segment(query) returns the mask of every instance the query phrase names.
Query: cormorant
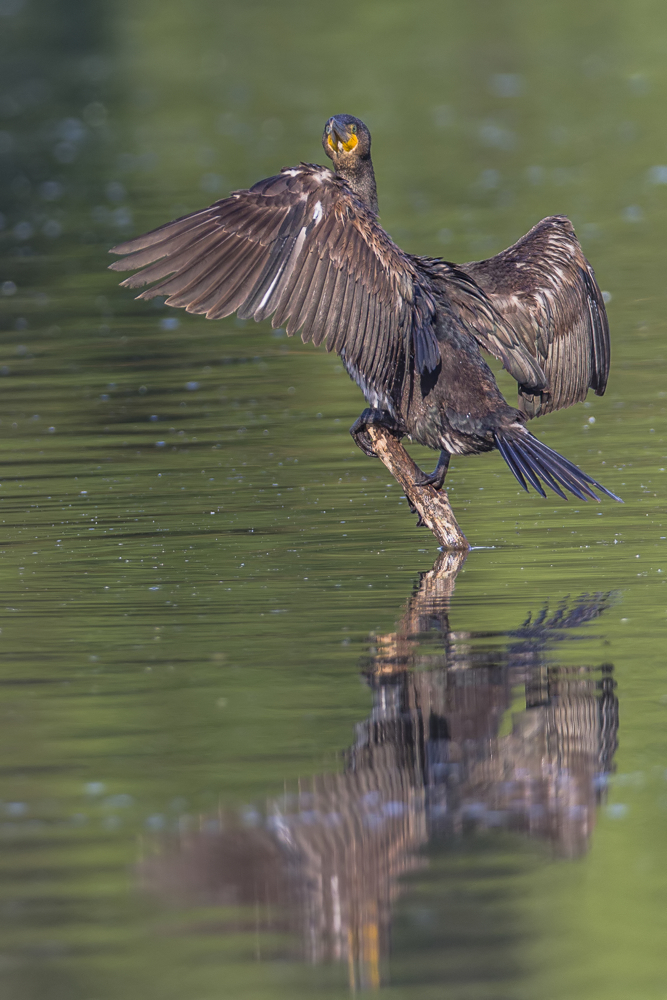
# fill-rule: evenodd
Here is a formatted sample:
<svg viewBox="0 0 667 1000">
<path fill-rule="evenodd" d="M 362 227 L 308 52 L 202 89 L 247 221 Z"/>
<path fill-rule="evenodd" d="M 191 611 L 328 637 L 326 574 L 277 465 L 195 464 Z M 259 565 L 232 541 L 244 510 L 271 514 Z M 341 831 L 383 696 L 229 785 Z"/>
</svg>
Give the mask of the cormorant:
<svg viewBox="0 0 667 1000">
<path fill-rule="evenodd" d="M 215 319 L 237 312 L 240 318 L 272 319 L 272 325 L 338 352 L 348 373 L 358 384 L 369 404 L 350 430 L 363 452 L 374 455 L 367 427 L 373 423 L 441 452 L 435 471 L 419 482 L 442 488 L 451 455 L 475 454 L 497 448 L 523 489 L 531 485 L 544 497 L 543 483 L 565 499 L 564 489 L 581 499 L 599 499 L 592 489 L 620 499 L 527 431 L 526 420 L 585 399 L 589 387 L 602 396 L 609 370 L 609 332 L 603 297 L 569 220 L 563 216 L 546 217 L 510 248 L 489 259 L 460 265 L 403 252 L 380 226 L 369 129 L 352 115 L 335 115 L 327 121 L 321 143 L 335 170 L 305 162 L 139 237 L 116 246 L 111 252 L 127 256 L 110 266 L 117 271 L 143 268 L 121 284 L 133 288 L 156 282 L 137 297 L 166 296 L 166 304 Z M 518 409 L 505 402 L 480 348 L 497 357 L 519 385 Z"/>
</svg>

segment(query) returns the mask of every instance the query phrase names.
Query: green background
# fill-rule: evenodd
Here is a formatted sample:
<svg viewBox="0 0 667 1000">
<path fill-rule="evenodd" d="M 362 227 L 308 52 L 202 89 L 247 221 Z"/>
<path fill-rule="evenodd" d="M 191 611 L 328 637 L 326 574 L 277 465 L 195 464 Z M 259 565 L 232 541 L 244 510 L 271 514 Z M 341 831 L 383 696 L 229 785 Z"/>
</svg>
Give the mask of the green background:
<svg viewBox="0 0 667 1000">
<path fill-rule="evenodd" d="M 536 433 L 627 501 L 597 506 L 521 494 L 498 454 L 453 461 L 447 486 L 462 527 L 475 547 L 459 577 L 450 615 L 452 628 L 497 636 L 569 595 L 613 590 L 616 603 L 555 657 L 558 663 L 614 664 L 620 702 L 619 744 L 607 802 L 601 809 L 585 858 L 557 861 L 541 846 L 500 834 L 428 847 L 429 865 L 410 875 L 395 905 L 387 994 L 413 998 L 665 998 L 667 753 L 665 444 L 665 223 L 667 219 L 667 12 L 660 2 L 378 2 L 302 3 L 0 0 L 0 454 L 1 894 L 3 995 L 20 1000 L 344 996 L 345 968 L 302 965 L 282 940 L 268 941 L 258 962 L 253 933 L 212 930 L 220 914 L 172 907 L 142 891 L 136 865 L 158 836 L 184 820 L 263 803 L 308 775 L 337 771 L 372 698 L 358 675 L 373 632 L 392 632 L 417 578 L 437 556 L 431 535 L 417 531 L 395 484 L 355 448 L 346 432 L 364 403 L 335 357 L 252 323 L 212 322 L 133 300 L 107 271 L 107 247 L 301 160 L 321 162 L 320 134 L 328 115 L 353 112 L 371 127 L 382 223 L 404 249 L 460 261 L 488 256 L 514 241 L 543 215 L 569 214 L 609 301 L 613 359 L 607 394 L 538 422 Z M 429 469 L 435 457 L 415 448 L 416 459 Z"/>
</svg>

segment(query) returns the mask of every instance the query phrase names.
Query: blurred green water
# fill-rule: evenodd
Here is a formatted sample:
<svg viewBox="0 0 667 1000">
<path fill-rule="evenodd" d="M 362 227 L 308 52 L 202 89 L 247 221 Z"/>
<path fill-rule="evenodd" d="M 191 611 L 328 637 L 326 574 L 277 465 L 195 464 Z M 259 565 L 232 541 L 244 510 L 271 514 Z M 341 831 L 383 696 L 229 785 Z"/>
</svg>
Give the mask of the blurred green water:
<svg viewBox="0 0 667 1000">
<path fill-rule="evenodd" d="M 475 655 L 502 658 L 527 615 L 581 594 L 614 593 L 600 619 L 576 629 L 577 641 L 551 644 L 548 662 L 565 667 L 612 665 L 621 709 L 614 769 L 583 856 L 556 860 L 544 841 L 496 830 L 435 835 L 392 899 L 391 951 L 382 952 L 382 990 L 398 997 L 665 997 L 666 682 L 664 666 L 666 539 L 664 239 L 667 203 L 667 148 L 664 120 L 666 13 L 658 3 L 362 3 L 113 4 L 0 0 L 1 424 L 2 724 L 2 975 L 4 996 L 20 998 L 345 996 L 349 986 L 345 960 L 308 963 L 295 927 L 241 914 L 228 899 L 146 890 L 141 865 L 173 831 L 205 830 L 219 812 L 258 809 L 313 776 L 341 773 L 357 727 L 371 712 L 372 694 L 358 675 L 375 637 L 393 633 L 405 603 L 437 554 L 380 468 L 357 452 L 347 433 L 363 402 L 335 358 L 253 324 L 214 323 L 133 301 L 106 270 L 108 246 L 301 159 L 319 161 L 321 125 L 332 112 L 358 113 L 372 128 L 383 225 L 406 249 L 462 261 L 495 253 L 548 213 L 570 214 L 609 301 L 614 364 L 606 396 L 538 422 L 538 434 L 627 501 L 594 506 L 523 496 L 497 455 L 456 461 L 447 481 L 462 527 L 476 547 L 458 578 L 448 623 Z"/>
</svg>

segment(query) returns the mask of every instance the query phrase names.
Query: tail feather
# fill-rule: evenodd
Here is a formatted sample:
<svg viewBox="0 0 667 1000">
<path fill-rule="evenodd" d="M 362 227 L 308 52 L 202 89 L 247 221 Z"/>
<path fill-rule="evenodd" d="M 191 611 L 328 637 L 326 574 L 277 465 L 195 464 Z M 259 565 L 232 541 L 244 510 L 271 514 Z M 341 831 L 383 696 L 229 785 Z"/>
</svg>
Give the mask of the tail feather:
<svg viewBox="0 0 667 1000">
<path fill-rule="evenodd" d="M 593 488 L 619 502 L 624 502 L 618 497 L 557 452 L 547 446 L 527 431 L 496 431 L 495 442 L 502 456 L 522 488 L 528 491 L 527 481 L 541 496 L 546 497 L 542 482 L 564 499 L 568 499 L 562 488 L 567 490 L 580 500 L 592 499 L 599 502 L 600 498 L 593 492 Z"/>
<path fill-rule="evenodd" d="M 549 457 L 549 467 L 559 479 L 575 496 L 585 501 L 590 498 L 599 503 L 599 499 L 587 483 L 594 485 L 605 492 L 607 491 L 557 452 L 548 449 L 551 453 Z M 532 442 L 528 442 L 527 447 L 532 456 L 534 461 L 541 461 L 544 465 L 544 458 L 540 453 L 540 449 L 532 448 Z"/>
<path fill-rule="evenodd" d="M 533 456 L 533 461 L 536 467 L 536 473 L 540 475 L 546 484 L 555 492 L 564 499 L 568 500 L 566 495 L 558 484 L 558 483 L 544 463 L 540 460 L 538 456 Z M 542 496 L 546 496 L 543 492 Z"/>
<path fill-rule="evenodd" d="M 522 461 L 518 451 L 510 449 L 505 441 L 501 437 L 496 437 L 496 444 L 508 466 L 524 490 L 528 491 L 528 487 L 526 483 L 526 477 L 533 486 L 543 497 L 547 497 L 539 481 L 525 462 Z"/>
<path fill-rule="evenodd" d="M 528 462 L 521 453 L 520 451 L 517 451 L 514 456 L 519 465 L 524 476 L 540 495 L 546 498 L 546 495 L 540 481 Z"/>
<path fill-rule="evenodd" d="M 567 498 L 549 470 L 537 455 L 533 455 L 533 460 L 540 475 L 547 485 L 565 501 Z M 575 496 L 582 500 L 588 499 L 582 494 L 573 482 L 571 477 L 568 477 L 569 489 L 571 489 Z"/>
</svg>

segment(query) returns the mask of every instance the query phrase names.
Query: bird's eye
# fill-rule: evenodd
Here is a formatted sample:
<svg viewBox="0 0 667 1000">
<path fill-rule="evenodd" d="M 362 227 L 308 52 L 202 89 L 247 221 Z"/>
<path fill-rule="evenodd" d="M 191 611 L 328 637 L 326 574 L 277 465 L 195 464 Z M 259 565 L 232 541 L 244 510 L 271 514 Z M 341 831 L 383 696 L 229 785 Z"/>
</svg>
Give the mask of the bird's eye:
<svg viewBox="0 0 667 1000">
<path fill-rule="evenodd" d="M 357 132 L 357 126 L 353 124 L 349 126 L 350 130 L 351 133 L 356 134 Z"/>
<path fill-rule="evenodd" d="M 330 124 L 327 124 L 325 129 L 326 133 L 326 134 L 330 134 L 332 130 L 332 128 Z"/>
</svg>

